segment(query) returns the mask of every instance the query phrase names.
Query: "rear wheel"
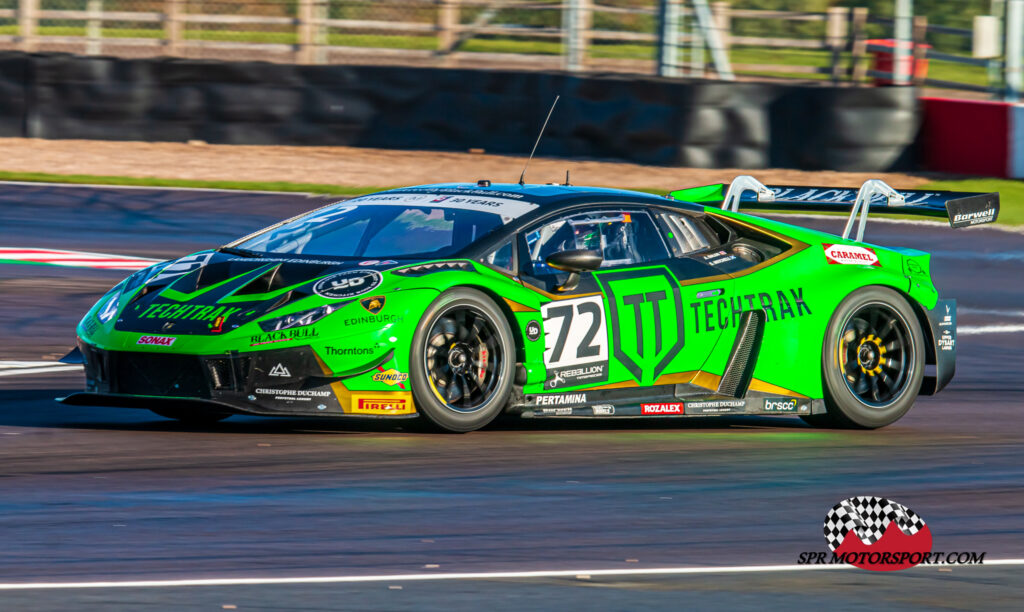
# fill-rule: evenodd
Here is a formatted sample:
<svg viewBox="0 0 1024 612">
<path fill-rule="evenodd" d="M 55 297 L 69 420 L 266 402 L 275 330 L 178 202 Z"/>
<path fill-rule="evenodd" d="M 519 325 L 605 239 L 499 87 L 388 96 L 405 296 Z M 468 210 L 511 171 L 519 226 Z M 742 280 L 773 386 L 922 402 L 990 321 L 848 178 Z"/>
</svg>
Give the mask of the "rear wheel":
<svg viewBox="0 0 1024 612">
<path fill-rule="evenodd" d="M 231 416 L 232 413 L 212 411 L 206 411 L 170 408 L 163 408 L 159 409 L 151 409 L 152 412 L 158 415 L 169 419 L 173 419 L 189 425 L 209 425 L 223 420 Z"/>
<path fill-rule="evenodd" d="M 921 386 L 924 370 L 924 337 L 912 308 L 903 296 L 889 288 L 871 287 L 854 292 L 839 305 L 828 326 L 823 347 L 822 368 L 827 414 L 804 417 L 805 421 L 816 426 L 872 429 L 889 425 L 903 416 L 913 405 Z"/>
<path fill-rule="evenodd" d="M 451 432 L 466 432 L 484 427 L 500 414 L 507 404 L 511 389 L 516 351 L 511 329 L 500 308 L 482 292 L 466 288 L 457 288 L 444 293 L 428 307 L 414 334 L 410 364 L 410 377 L 417 411 L 432 425 Z"/>
</svg>

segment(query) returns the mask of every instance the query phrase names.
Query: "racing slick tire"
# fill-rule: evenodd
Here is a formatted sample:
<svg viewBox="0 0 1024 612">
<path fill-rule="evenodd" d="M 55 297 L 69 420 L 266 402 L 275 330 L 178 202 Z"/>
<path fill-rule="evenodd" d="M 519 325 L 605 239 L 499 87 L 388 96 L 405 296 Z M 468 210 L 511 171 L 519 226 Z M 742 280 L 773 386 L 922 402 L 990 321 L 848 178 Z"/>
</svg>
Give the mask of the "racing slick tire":
<svg viewBox="0 0 1024 612">
<path fill-rule="evenodd" d="M 160 409 L 151 409 L 152 412 L 162 417 L 179 421 L 184 424 L 196 426 L 209 425 L 223 420 L 231 416 L 231 413 L 214 411 L 201 411 L 184 409 L 168 408 L 162 408 Z"/>
<path fill-rule="evenodd" d="M 918 395 L 924 375 L 925 340 L 912 307 L 903 296 L 891 289 L 882 287 L 867 287 L 852 293 L 843 300 L 834 313 L 827 328 L 822 351 L 822 367 L 826 413 L 801 417 L 808 423 L 821 427 L 872 429 L 883 427 L 901 418 L 912 406 Z"/>
<path fill-rule="evenodd" d="M 513 381 L 516 351 L 512 330 L 502 311 L 486 294 L 470 288 L 455 288 L 442 293 L 425 311 L 414 333 L 410 361 L 410 378 L 416 409 L 430 426 L 449 432 L 469 432 L 486 426 L 502 412 L 508 403 Z"/>
</svg>

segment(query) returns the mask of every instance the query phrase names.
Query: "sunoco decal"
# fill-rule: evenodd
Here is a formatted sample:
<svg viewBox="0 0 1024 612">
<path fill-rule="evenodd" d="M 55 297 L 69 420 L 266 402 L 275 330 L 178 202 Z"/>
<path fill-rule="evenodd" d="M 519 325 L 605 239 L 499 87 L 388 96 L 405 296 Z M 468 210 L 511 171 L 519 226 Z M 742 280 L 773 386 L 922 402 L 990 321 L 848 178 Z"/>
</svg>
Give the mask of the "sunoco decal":
<svg viewBox="0 0 1024 612">
<path fill-rule="evenodd" d="M 854 265 L 869 265 L 881 267 L 878 258 L 873 249 L 864 247 L 832 244 L 823 244 L 826 259 L 829 264 Z"/>
<path fill-rule="evenodd" d="M 326 299 L 343 299 L 358 296 L 373 290 L 381 284 L 382 280 L 381 274 L 375 270 L 350 270 L 331 275 L 320 280 L 313 287 L 314 293 Z"/>
</svg>

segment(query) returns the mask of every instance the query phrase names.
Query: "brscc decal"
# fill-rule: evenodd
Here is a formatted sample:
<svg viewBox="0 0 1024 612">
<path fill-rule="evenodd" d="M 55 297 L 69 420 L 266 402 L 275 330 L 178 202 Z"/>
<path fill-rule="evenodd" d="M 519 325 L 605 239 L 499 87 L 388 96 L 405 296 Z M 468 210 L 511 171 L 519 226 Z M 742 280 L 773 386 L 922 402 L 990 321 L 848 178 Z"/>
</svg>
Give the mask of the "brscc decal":
<svg viewBox="0 0 1024 612">
<path fill-rule="evenodd" d="M 856 265 L 868 265 L 881 267 L 879 261 L 873 249 L 858 246 L 854 246 L 830 244 L 823 244 L 825 256 L 829 264 Z"/>
<path fill-rule="evenodd" d="M 326 299 L 344 299 L 364 294 L 378 287 L 382 281 L 382 275 L 375 270 L 350 270 L 337 273 L 319 280 L 313 287 L 314 293 Z"/>
<path fill-rule="evenodd" d="M 641 404 L 641 411 L 643 415 L 653 415 L 684 414 L 684 404 L 681 402 L 675 402 L 673 403 L 649 403 Z"/>
<path fill-rule="evenodd" d="M 786 399 L 764 399 L 764 411 L 770 413 L 786 413 L 809 412 L 807 404 L 800 405 L 800 401 L 795 398 L 790 398 Z"/>
</svg>

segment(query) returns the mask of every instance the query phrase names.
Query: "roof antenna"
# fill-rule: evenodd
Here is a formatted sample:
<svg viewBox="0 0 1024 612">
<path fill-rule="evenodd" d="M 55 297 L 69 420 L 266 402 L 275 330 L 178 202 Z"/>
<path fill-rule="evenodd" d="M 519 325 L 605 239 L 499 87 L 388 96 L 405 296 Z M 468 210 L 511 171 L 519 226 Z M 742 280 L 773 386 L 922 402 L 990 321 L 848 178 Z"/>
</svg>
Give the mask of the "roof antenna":
<svg viewBox="0 0 1024 612">
<path fill-rule="evenodd" d="M 557 95 L 551 107 L 543 125 L 539 133 L 529 157 L 519 179 L 519 184 L 520 186 L 524 185 L 524 178 L 530 162 L 542 137 L 548 123 L 555 107 L 561 96 Z"/>
<path fill-rule="evenodd" d="M 566 171 L 566 176 L 564 186 L 570 186 L 570 172 L 568 168 Z"/>
</svg>

